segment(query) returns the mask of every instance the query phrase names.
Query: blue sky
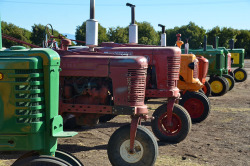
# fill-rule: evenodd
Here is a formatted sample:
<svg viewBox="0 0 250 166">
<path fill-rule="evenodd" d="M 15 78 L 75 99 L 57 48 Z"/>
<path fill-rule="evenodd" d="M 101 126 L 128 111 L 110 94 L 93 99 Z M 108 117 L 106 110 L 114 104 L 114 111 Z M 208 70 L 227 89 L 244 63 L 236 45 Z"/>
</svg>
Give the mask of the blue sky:
<svg viewBox="0 0 250 166">
<path fill-rule="evenodd" d="M 107 28 L 120 26 L 124 27 L 129 25 L 131 19 L 130 8 L 125 5 L 128 2 L 136 5 L 136 9 L 135 13 L 137 22 L 146 21 L 152 23 L 150 24 L 158 31 L 162 30 L 158 26 L 159 23 L 166 25 L 166 28 L 171 28 L 188 24 L 191 21 L 207 30 L 211 29 L 216 26 L 223 27 L 230 27 L 238 29 L 246 29 L 250 30 L 250 0 L 180 0 L 176 1 L 164 0 L 96 0 L 96 12 L 95 17 L 101 25 Z M 55 29 L 62 33 L 74 34 L 77 26 L 80 25 L 89 18 L 89 6 L 90 0 L 40 0 L 0 0 L 0 11 L 2 20 L 30 30 L 32 25 L 37 24 L 41 24 L 45 25 L 48 23 L 52 24 Z"/>
</svg>

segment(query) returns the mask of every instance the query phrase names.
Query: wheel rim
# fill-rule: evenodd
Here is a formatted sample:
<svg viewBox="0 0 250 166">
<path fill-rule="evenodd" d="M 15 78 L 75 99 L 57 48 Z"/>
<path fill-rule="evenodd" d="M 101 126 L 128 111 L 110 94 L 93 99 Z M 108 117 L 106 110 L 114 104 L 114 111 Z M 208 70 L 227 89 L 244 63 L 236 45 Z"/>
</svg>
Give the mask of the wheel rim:
<svg viewBox="0 0 250 166">
<path fill-rule="evenodd" d="M 180 117 L 173 113 L 172 116 L 172 122 L 171 126 L 167 126 L 167 113 L 165 113 L 159 118 L 158 122 L 158 126 L 161 132 L 162 133 L 167 136 L 170 136 L 177 135 L 180 131 L 182 127 L 182 122 L 180 118 Z"/>
<path fill-rule="evenodd" d="M 231 79 L 227 78 L 226 78 L 229 84 L 229 88 L 230 87 L 232 86 L 232 82 Z"/>
<path fill-rule="evenodd" d="M 219 81 L 214 81 L 210 84 L 211 86 L 211 88 L 214 93 L 220 93 L 223 89 L 223 84 Z"/>
<path fill-rule="evenodd" d="M 244 72 L 240 71 L 237 71 L 235 74 L 235 78 L 238 80 L 243 80 L 245 76 Z"/>
<path fill-rule="evenodd" d="M 134 145 L 134 151 L 132 154 L 130 151 L 130 140 L 127 140 L 123 142 L 120 148 L 120 154 L 123 159 L 124 160 L 129 163 L 135 163 L 139 161 L 140 161 L 143 156 L 143 151 L 144 153 L 143 147 L 141 143 L 139 141 L 135 140 Z"/>
<path fill-rule="evenodd" d="M 204 112 L 204 105 L 202 101 L 198 99 L 194 98 L 191 98 L 187 100 L 186 101 L 183 106 L 184 106 L 190 115 L 191 118 L 198 118 L 202 116 Z"/>
</svg>

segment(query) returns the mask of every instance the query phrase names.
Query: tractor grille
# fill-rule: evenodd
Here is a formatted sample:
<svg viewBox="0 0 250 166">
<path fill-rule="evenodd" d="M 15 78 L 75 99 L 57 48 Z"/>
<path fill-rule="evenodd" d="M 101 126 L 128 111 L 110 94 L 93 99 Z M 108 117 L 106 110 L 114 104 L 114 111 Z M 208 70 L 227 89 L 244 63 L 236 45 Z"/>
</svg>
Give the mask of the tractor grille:
<svg viewBox="0 0 250 166">
<path fill-rule="evenodd" d="M 177 82 L 179 79 L 180 63 L 180 57 L 176 57 L 177 56 L 173 57 L 167 57 L 167 71 L 168 69 L 167 76 L 167 86 L 170 87 L 175 87 L 177 86 Z"/>
<path fill-rule="evenodd" d="M 193 74 L 193 78 L 198 78 L 199 70 L 199 65 L 198 67 L 199 64 L 197 59 L 195 59 L 194 62 L 194 67 Z"/>
<path fill-rule="evenodd" d="M 128 102 L 132 104 L 133 105 L 141 105 L 141 102 L 144 102 L 145 95 L 146 79 L 146 73 L 147 75 L 146 69 L 128 69 L 127 79 L 128 89 Z"/>
<path fill-rule="evenodd" d="M 39 122 L 43 121 L 44 111 L 44 89 L 44 85 L 43 70 L 39 70 L 33 69 L 35 70 L 15 70 L 15 91 L 16 107 L 17 123 L 30 123 Z"/>
</svg>

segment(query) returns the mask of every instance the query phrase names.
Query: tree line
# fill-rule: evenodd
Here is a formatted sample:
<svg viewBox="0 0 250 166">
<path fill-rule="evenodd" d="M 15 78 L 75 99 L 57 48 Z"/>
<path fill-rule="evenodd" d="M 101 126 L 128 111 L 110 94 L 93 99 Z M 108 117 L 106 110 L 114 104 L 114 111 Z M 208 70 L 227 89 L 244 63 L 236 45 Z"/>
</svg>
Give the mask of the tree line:
<svg viewBox="0 0 250 166">
<path fill-rule="evenodd" d="M 223 27 L 221 28 L 217 26 L 211 29 L 206 31 L 204 28 L 197 25 L 193 22 L 189 22 L 189 24 L 178 27 L 171 28 L 166 30 L 167 38 L 167 46 L 174 46 L 176 42 L 176 34 L 180 33 L 181 35 L 182 41 L 189 43 L 190 48 L 201 48 L 204 40 L 204 36 L 207 35 L 207 42 L 209 45 L 213 45 L 215 40 L 215 36 L 219 36 L 219 46 L 229 48 L 229 40 L 234 38 L 235 44 L 235 48 L 244 48 L 248 54 L 247 56 L 250 57 L 250 30 L 240 30 L 231 28 Z M 13 24 L 2 21 L 1 23 L 2 27 L 2 33 L 16 38 L 35 45 L 42 46 L 42 42 L 44 38 L 45 26 L 40 24 L 34 24 L 31 31 L 18 27 Z M 116 27 L 106 28 L 99 24 L 98 31 L 98 43 L 110 41 L 117 43 L 128 43 L 129 39 L 128 36 L 128 27 L 122 27 L 118 26 Z M 150 23 L 146 22 L 137 22 L 138 28 L 138 43 L 141 44 L 156 45 L 160 45 L 160 37 L 161 31 L 156 31 Z M 76 40 L 80 40 L 85 41 L 86 31 L 86 22 L 83 22 L 82 25 L 77 26 L 75 34 Z M 14 42 L 3 39 L 3 46 L 8 47 L 19 44 Z M 56 30 L 54 30 L 54 35 L 56 36 L 60 33 Z M 76 44 L 82 45 L 82 43 L 78 43 Z M 59 40 L 56 41 L 60 44 Z"/>
</svg>

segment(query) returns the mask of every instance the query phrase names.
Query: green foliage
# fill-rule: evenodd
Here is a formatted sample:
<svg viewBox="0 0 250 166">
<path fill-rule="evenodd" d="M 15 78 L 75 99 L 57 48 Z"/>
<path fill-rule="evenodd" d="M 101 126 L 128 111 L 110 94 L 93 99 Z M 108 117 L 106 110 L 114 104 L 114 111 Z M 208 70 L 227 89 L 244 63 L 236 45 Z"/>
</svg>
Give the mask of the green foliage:
<svg viewBox="0 0 250 166">
<path fill-rule="evenodd" d="M 154 45 L 159 45 L 160 41 L 160 37 L 157 32 L 156 32 L 151 24 L 147 22 L 139 22 L 137 23 L 138 27 L 138 42 L 139 44 Z"/>
<path fill-rule="evenodd" d="M 174 46 L 176 42 L 177 39 L 176 34 L 180 33 L 182 35 L 181 37 L 183 42 L 186 43 L 186 40 L 188 40 L 190 48 L 199 48 L 201 44 L 203 41 L 204 36 L 206 31 L 203 27 L 198 27 L 200 26 L 195 25 L 195 23 L 191 22 L 190 21 L 188 25 L 184 25 L 180 27 L 175 27 L 172 29 L 168 29 L 166 30 L 167 36 L 167 45 L 172 46 Z"/>
<path fill-rule="evenodd" d="M 19 27 L 11 23 L 6 23 L 8 22 L 1 21 L 2 33 L 7 35 L 18 39 L 26 42 L 31 43 L 30 39 L 31 33 L 31 32 L 25 29 Z M 28 46 L 11 41 L 3 38 L 3 47 L 7 47 L 8 48 L 14 45 L 22 45 L 26 47 L 28 47 Z"/>
<path fill-rule="evenodd" d="M 219 38 L 219 47 L 224 47 L 229 48 L 229 40 L 232 39 L 236 39 L 236 37 L 239 33 L 239 31 L 232 28 L 228 28 L 224 27 L 220 29 L 217 25 L 216 27 L 215 27 L 207 32 L 208 38 L 208 44 L 213 45 L 215 44 L 215 37 L 218 36 Z"/>
<path fill-rule="evenodd" d="M 236 37 L 235 48 L 245 48 L 247 55 L 248 58 L 250 58 L 250 30 L 240 30 L 238 35 Z"/>
<path fill-rule="evenodd" d="M 109 28 L 107 35 L 110 42 L 111 41 L 117 43 L 127 43 L 129 42 L 129 38 L 128 27 L 124 28 L 117 26 L 119 27 L 113 28 Z"/>
<path fill-rule="evenodd" d="M 75 34 L 76 40 L 85 41 L 86 37 L 86 22 L 83 22 L 82 25 L 78 26 L 77 26 Z M 108 41 L 108 37 L 106 32 L 106 28 L 105 28 L 99 24 L 98 25 L 98 43 L 100 43 Z M 82 43 L 77 43 L 77 45 L 85 45 Z"/>
</svg>

